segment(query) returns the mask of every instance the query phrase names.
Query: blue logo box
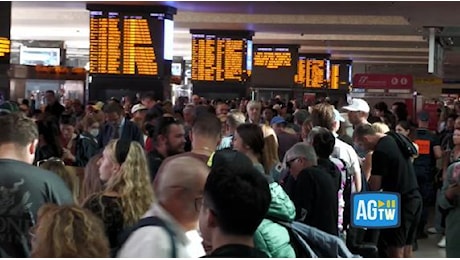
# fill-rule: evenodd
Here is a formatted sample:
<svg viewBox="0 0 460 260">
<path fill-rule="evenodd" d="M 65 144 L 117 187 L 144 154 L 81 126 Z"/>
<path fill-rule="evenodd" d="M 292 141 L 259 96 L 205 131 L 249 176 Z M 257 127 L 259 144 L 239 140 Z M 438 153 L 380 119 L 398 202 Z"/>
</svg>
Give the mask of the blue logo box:
<svg viewBox="0 0 460 260">
<path fill-rule="evenodd" d="M 351 218 L 351 226 L 359 228 L 381 229 L 390 228 L 396 228 L 400 226 L 401 222 L 400 199 L 400 193 L 384 192 L 363 192 L 361 193 L 356 193 L 351 195 Z"/>
</svg>

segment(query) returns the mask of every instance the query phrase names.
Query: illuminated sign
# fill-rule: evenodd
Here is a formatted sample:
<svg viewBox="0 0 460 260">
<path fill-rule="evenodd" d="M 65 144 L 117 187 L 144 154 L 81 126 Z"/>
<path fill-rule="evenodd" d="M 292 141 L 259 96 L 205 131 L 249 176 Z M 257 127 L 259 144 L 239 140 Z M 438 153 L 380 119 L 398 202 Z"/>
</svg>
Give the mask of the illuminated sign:
<svg viewBox="0 0 460 260">
<path fill-rule="evenodd" d="M 348 89 L 351 83 L 352 64 L 352 60 L 331 60 L 330 71 L 329 87 L 332 89 Z"/>
<path fill-rule="evenodd" d="M 328 73 L 329 71 L 329 59 L 324 57 L 317 57 L 299 54 L 299 58 L 297 68 L 297 73 L 294 78 L 294 82 L 308 88 L 321 88 L 327 86 L 327 81 L 329 77 Z"/>
<path fill-rule="evenodd" d="M 260 44 L 254 46 L 251 80 L 252 84 L 256 87 L 289 87 L 293 85 L 293 78 L 297 71 L 298 49 L 298 45 L 272 45 Z"/>
<path fill-rule="evenodd" d="M 103 7 L 98 10 L 93 7 L 89 7 L 90 11 L 90 74 L 136 75 L 155 76 L 162 77 L 164 70 L 164 59 L 172 60 L 172 32 L 173 28 L 172 15 L 168 14 L 143 11 L 124 10 L 122 7 Z M 115 8 L 122 11 L 106 11 Z"/>
<path fill-rule="evenodd" d="M 240 82 L 245 81 L 250 72 L 250 63 L 247 62 L 248 53 L 252 48 L 252 42 L 250 39 L 252 32 L 242 31 L 223 31 L 219 32 L 207 31 L 201 31 L 193 30 L 192 32 L 192 81 L 229 82 Z"/>
<path fill-rule="evenodd" d="M 5 57 L 10 54 L 11 43 L 10 40 L 4 37 L 0 37 L 0 58 Z"/>
<path fill-rule="evenodd" d="M 281 67 L 292 67 L 292 55 L 289 48 L 259 48 L 254 54 L 254 66 L 265 67 L 268 69 L 278 69 Z"/>
<path fill-rule="evenodd" d="M 20 64 L 25 65 L 47 65 L 56 66 L 60 65 L 61 57 L 60 52 L 61 52 L 60 48 L 40 48 L 21 46 L 20 49 Z"/>
<path fill-rule="evenodd" d="M 0 64 L 9 64 L 10 62 L 11 43 L 10 39 L 11 39 L 10 35 L 11 21 L 11 15 L 12 1 L 0 1 Z"/>
<path fill-rule="evenodd" d="M 332 89 L 337 89 L 339 88 L 339 84 L 340 80 L 339 77 L 339 73 L 340 65 L 338 64 L 332 64 L 331 68 L 330 87 Z"/>
</svg>

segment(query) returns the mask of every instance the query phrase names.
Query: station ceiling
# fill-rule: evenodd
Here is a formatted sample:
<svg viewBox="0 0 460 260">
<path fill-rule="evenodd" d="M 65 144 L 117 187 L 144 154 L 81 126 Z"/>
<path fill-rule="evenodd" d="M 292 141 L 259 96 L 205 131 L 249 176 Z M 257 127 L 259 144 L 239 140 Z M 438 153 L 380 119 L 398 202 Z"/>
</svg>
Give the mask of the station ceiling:
<svg viewBox="0 0 460 260">
<path fill-rule="evenodd" d="M 149 5 L 169 5 L 177 8 L 177 13 L 174 17 L 175 24 L 174 45 L 174 55 L 190 58 L 191 52 L 191 40 L 190 29 L 238 29 L 255 31 L 254 43 L 277 43 L 300 44 L 300 52 L 329 53 L 333 59 L 351 59 L 354 63 L 395 65 L 428 66 L 428 27 L 435 27 L 437 36 L 441 37 L 445 46 L 445 71 L 458 71 L 460 64 L 460 20 L 458 13 L 460 2 L 434 1 L 422 2 L 408 1 L 398 2 L 394 1 L 368 2 L 339 1 L 335 2 L 325 1 L 265 1 L 261 2 L 225 1 L 131 1 L 127 2 L 115 1 L 110 4 Z M 89 13 L 86 9 L 86 1 L 41 2 L 13 1 L 11 39 L 16 40 L 53 40 L 64 41 L 67 47 L 83 54 L 89 50 Z M 108 1 L 90 2 L 107 4 Z"/>
</svg>

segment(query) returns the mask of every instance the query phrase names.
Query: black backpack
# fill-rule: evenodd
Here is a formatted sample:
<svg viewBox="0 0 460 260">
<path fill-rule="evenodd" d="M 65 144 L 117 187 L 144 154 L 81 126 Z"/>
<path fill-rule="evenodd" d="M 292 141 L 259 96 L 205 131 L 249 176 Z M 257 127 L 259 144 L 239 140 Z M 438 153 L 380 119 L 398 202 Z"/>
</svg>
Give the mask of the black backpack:
<svg viewBox="0 0 460 260">
<path fill-rule="evenodd" d="M 111 253 L 111 257 L 116 257 L 124 243 L 127 241 L 130 235 L 140 228 L 148 226 L 158 226 L 162 227 L 166 230 L 170 237 L 171 247 L 172 248 L 171 253 L 171 258 L 177 258 L 177 250 L 174 236 L 175 236 L 174 232 L 169 228 L 163 220 L 155 216 L 150 216 L 152 217 L 147 217 L 139 220 L 135 225 L 127 229 L 121 233 L 118 239 L 118 248 L 112 249 Z"/>
<path fill-rule="evenodd" d="M 395 141 L 399 148 L 405 158 L 410 158 L 417 155 L 418 153 L 417 149 L 410 139 L 407 137 L 401 134 L 392 131 L 385 133 L 389 136 L 392 137 L 394 141 Z"/>
</svg>

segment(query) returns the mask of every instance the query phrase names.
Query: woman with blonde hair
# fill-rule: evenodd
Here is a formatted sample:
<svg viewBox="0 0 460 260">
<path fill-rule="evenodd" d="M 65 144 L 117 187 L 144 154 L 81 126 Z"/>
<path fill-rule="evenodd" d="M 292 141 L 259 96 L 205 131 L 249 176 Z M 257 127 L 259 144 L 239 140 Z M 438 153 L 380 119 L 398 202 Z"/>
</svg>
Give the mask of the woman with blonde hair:
<svg viewBox="0 0 460 260">
<path fill-rule="evenodd" d="M 381 122 L 376 122 L 371 125 L 371 127 L 378 133 L 382 133 L 384 134 L 390 131 L 390 127 L 386 124 Z"/>
<path fill-rule="evenodd" d="M 51 158 L 39 161 L 37 164 L 39 167 L 50 171 L 56 174 L 62 178 L 65 183 L 72 193 L 74 202 L 78 201 L 80 185 L 78 176 L 69 171 L 62 160 L 58 158 L 52 157 Z"/>
<path fill-rule="evenodd" d="M 89 160 L 84 170 L 84 176 L 80 192 L 79 200 L 82 202 L 86 200 L 90 196 L 96 193 L 101 192 L 103 188 L 102 183 L 99 176 L 100 176 L 99 171 L 98 162 L 102 156 L 102 153 L 98 153 Z"/>
<path fill-rule="evenodd" d="M 77 206 L 60 206 L 53 204 L 46 204 L 38 210 L 38 223 L 31 229 L 30 234 L 32 242 L 32 248 L 31 257 L 42 258 L 104 258 L 109 257 L 109 244 L 107 239 L 100 219 L 95 216 L 90 212 Z"/>
<path fill-rule="evenodd" d="M 149 208 L 153 200 L 153 192 L 149 175 L 148 165 L 144 151 L 142 147 L 138 142 L 120 139 L 116 139 L 109 142 L 103 151 L 101 159 L 98 161 L 100 178 L 105 184 L 104 190 L 97 194 L 90 196 L 84 203 L 84 207 L 90 210 L 102 219 L 104 223 L 107 236 L 112 250 L 119 248 L 118 239 L 119 235 L 124 229 L 133 225 L 138 221 Z"/>
</svg>

